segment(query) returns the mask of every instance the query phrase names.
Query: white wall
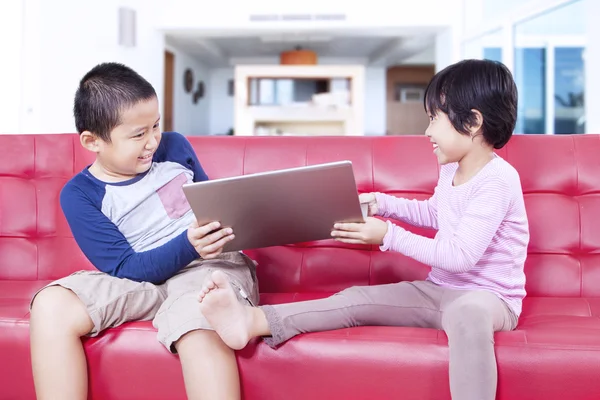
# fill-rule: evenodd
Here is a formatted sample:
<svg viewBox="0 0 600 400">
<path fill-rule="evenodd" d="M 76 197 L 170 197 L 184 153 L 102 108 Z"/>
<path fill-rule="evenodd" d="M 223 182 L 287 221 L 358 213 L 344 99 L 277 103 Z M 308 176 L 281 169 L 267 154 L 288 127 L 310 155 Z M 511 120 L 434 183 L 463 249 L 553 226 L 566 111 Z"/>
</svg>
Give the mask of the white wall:
<svg viewBox="0 0 600 400">
<path fill-rule="evenodd" d="M 210 69 L 196 59 L 183 52 L 176 47 L 167 44 L 166 49 L 174 54 L 174 75 L 173 118 L 173 130 L 181 133 L 185 135 L 204 135 L 210 133 L 210 108 L 211 104 L 210 100 L 211 84 Z M 193 71 L 194 79 L 194 85 L 191 93 L 186 93 L 184 87 L 184 72 L 188 67 Z M 195 105 L 193 101 L 193 94 L 196 90 L 199 81 L 203 81 L 205 88 L 204 97 L 200 98 Z M 163 108 L 161 104 L 161 113 Z"/>
<path fill-rule="evenodd" d="M 85 2 L 69 0 L 24 0 L 26 10 L 22 46 L 23 57 L 20 123 L 20 133 L 64 133 L 75 132 L 72 110 L 74 93 L 81 77 L 97 63 L 109 61 L 123 62 L 132 67 L 153 84 L 160 99 L 163 91 L 163 35 L 154 29 L 156 12 L 155 4 L 141 0 L 104 0 L 100 2 Z M 137 43 L 135 47 L 127 48 L 118 46 L 118 6 L 128 6 L 137 10 Z"/>
<path fill-rule="evenodd" d="M 72 113 L 73 97 L 79 81 L 86 72 L 98 63 L 108 61 L 122 62 L 132 67 L 152 83 L 162 102 L 164 79 L 164 39 L 160 28 L 184 29 L 188 26 L 245 29 L 314 29 L 320 24 L 329 28 L 371 27 L 380 25 L 433 26 L 446 25 L 457 7 L 458 0 L 425 0 L 414 4 L 409 12 L 381 14 L 383 0 L 368 3 L 335 3 L 312 0 L 299 3 L 261 0 L 253 2 L 224 1 L 207 8 L 205 3 L 188 0 L 107 0 L 100 1 L 56 0 L 13 0 L 0 2 L 2 38 L 10 38 L 6 55 L 16 61 L 2 67 L 2 88 L 1 97 L 3 116 L 0 120 L 0 130 L 15 133 L 66 133 L 75 131 Z M 227 93 L 227 81 L 233 74 L 231 67 L 208 71 L 199 63 L 194 63 L 194 69 L 207 76 L 206 97 L 196 106 L 183 98 L 181 85 L 175 85 L 175 128 L 188 134 L 225 133 L 233 126 L 233 100 Z M 385 132 L 385 72 L 383 68 L 368 67 L 366 72 L 365 133 L 378 134 Z M 249 15 L 266 12 L 283 13 L 341 13 L 346 15 L 346 21 L 285 23 L 272 25 L 249 23 Z M 133 8 L 137 11 L 137 44 L 130 49 L 118 45 L 118 9 L 121 5 Z M 321 59 L 320 63 L 365 63 L 361 60 Z M 176 79 L 183 74 L 176 65 Z M 189 119 L 182 110 L 191 110 Z M 22 20 L 21 6 L 25 8 L 25 16 Z"/>
<path fill-rule="evenodd" d="M 2 54 L 2 61 L 0 64 L 0 133 L 18 133 L 20 129 L 21 95 L 22 68 L 21 35 L 23 23 L 23 1 L 18 1 L 4 1 L 0 2 L 0 54 Z"/>
<path fill-rule="evenodd" d="M 211 70 L 209 91 L 210 113 L 210 123 L 207 133 L 214 134 L 224 134 L 234 127 L 234 97 L 228 95 L 228 81 L 234 78 L 234 72 L 233 68 L 218 68 Z"/>
<path fill-rule="evenodd" d="M 327 28 L 325 29 L 394 26 L 444 26 L 452 23 L 455 11 L 461 7 L 461 0 L 424 0 L 403 4 L 401 12 L 381 12 L 389 9 L 389 3 L 384 0 L 372 0 L 368 2 L 351 2 L 312 0 L 295 1 L 267 0 L 244 1 L 240 0 L 223 0 L 213 3 L 208 7 L 208 2 L 188 0 L 168 0 L 160 3 L 161 13 L 161 27 L 165 29 L 191 29 L 206 28 L 239 29 L 294 30 Z M 326 20 L 258 22 L 249 20 L 250 15 L 279 15 L 281 14 L 344 14 L 346 19 L 339 21 L 330 21 Z"/>
<path fill-rule="evenodd" d="M 75 131 L 72 111 L 74 94 L 81 77 L 99 62 L 114 61 L 122 62 L 132 67 L 153 84 L 161 100 L 164 82 L 164 41 L 162 33 L 156 27 L 156 22 L 162 18 L 159 6 L 143 0 L 108 0 L 101 2 L 82 2 L 70 0 L 22 0 L 26 10 L 22 44 L 20 40 L 14 40 L 15 32 L 20 32 L 21 3 L 2 2 L 1 15 L 13 23 L 0 25 L 7 31 L 4 37 L 12 37 L 7 54 L 17 60 L 3 76 L 7 84 L 3 84 L 2 100 L 10 117 L 0 123 L 3 132 L 22 133 L 67 133 Z M 227 81 L 233 77 L 233 68 L 225 68 L 208 71 L 206 67 L 177 49 L 170 47 L 175 52 L 175 88 L 174 129 L 187 134 L 223 134 L 233 127 L 233 98 L 227 94 Z M 365 131 L 371 134 L 385 133 L 385 71 L 381 68 L 368 68 L 366 72 L 367 87 Z M 118 46 L 118 9 L 121 5 L 131 7 L 137 11 L 136 47 L 128 48 Z M 194 69 L 196 77 L 203 75 L 207 96 L 194 105 L 189 94 L 184 92 L 181 82 L 183 71 L 187 65 Z M 321 64 L 341 64 L 365 63 L 365 59 L 335 59 L 321 58 Z M 261 58 L 260 63 L 278 63 L 277 56 L 266 60 Z M 258 61 L 247 59 L 248 63 Z"/>
<path fill-rule="evenodd" d="M 452 47 L 453 41 L 453 33 L 451 29 L 447 29 L 436 35 L 435 52 L 435 58 L 436 72 L 440 71 L 449 65 L 457 61 L 454 56 Z"/>
<path fill-rule="evenodd" d="M 453 28 L 448 28 L 436 35 L 435 46 L 435 69 L 436 73 L 448 66 L 461 60 L 461 46 L 462 30 L 455 24 Z"/>
<path fill-rule="evenodd" d="M 387 120 L 386 89 L 386 76 L 387 68 L 381 67 L 368 67 L 365 71 L 365 109 L 364 130 L 366 135 L 384 135 L 386 131 Z"/>
<path fill-rule="evenodd" d="M 434 65 L 436 62 L 436 48 L 435 44 L 427 48 L 421 52 L 403 60 L 399 65 Z"/>
</svg>

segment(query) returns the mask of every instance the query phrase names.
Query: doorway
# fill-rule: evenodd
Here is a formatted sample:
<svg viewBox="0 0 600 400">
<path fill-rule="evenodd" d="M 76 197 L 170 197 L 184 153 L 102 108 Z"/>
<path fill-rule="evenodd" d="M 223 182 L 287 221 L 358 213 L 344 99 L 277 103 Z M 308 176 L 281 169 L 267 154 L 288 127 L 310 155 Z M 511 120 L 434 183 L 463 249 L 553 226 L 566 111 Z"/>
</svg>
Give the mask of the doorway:
<svg viewBox="0 0 600 400">
<path fill-rule="evenodd" d="M 164 98 L 162 119 L 163 123 L 163 131 L 173 131 L 173 104 L 174 92 L 173 94 L 174 86 L 174 53 L 165 50 L 164 79 Z"/>
<path fill-rule="evenodd" d="M 416 66 L 395 66 L 387 69 L 386 83 L 387 111 L 387 135 L 420 135 L 424 133 L 429 123 L 429 119 L 423 108 L 423 97 L 428 83 L 435 74 L 435 67 L 431 65 Z"/>
</svg>

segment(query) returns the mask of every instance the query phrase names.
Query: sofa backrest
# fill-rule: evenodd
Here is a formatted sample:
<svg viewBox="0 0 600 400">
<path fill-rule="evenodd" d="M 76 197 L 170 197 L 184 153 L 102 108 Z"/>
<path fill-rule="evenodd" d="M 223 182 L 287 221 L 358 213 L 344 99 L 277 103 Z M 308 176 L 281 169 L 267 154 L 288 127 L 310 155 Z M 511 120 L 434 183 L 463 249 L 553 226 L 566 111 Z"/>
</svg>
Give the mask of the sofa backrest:
<svg viewBox="0 0 600 400">
<path fill-rule="evenodd" d="M 521 135 L 513 137 L 508 145 L 497 152 L 520 171 L 530 225 L 531 237 L 526 267 L 528 295 L 535 296 L 595 297 L 600 295 L 600 218 L 600 136 L 596 135 Z M 93 160 L 93 155 L 81 148 L 76 134 L 60 135 L 0 135 L 0 147 L 3 151 L 0 161 L 0 280 L 46 280 L 55 279 L 82 268 L 93 268 L 79 250 L 58 206 L 58 193 L 67 180 Z M 433 193 L 439 170 L 428 139 L 421 136 L 395 137 L 189 137 L 209 178 L 216 178 L 346 159 L 352 160 L 359 192 L 378 191 L 411 198 L 425 199 Z M 258 261 L 261 292 L 333 292 L 352 285 L 377 284 L 425 278 L 429 268 L 399 254 L 381 252 L 374 246 L 348 246 L 329 240 L 248 251 Z M 435 232 L 410 229 L 431 237 Z"/>
</svg>

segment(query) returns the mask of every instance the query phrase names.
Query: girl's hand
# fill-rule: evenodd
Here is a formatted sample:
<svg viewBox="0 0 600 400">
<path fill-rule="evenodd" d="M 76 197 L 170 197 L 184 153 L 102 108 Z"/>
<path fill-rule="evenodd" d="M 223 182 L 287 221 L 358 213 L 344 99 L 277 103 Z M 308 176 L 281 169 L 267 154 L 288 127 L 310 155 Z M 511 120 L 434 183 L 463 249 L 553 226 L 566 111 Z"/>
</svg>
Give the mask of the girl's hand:
<svg viewBox="0 0 600 400">
<path fill-rule="evenodd" d="M 367 217 L 364 223 L 338 223 L 334 225 L 334 229 L 331 234 L 334 239 L 341 242 L 352 244 L 374 244 L 381 245 L 388 230 L 388 226 L 386 222 L 376 218 L 371 217 Z"/>
<path fill-rule="evenodd" d="M 362 204 L 367 204 L 368 206 L 368 211 L 367 215 L 372 216 L 377 215 L 378 211 L 378 205 L 376 197 L 374 193 L 363 193 L 359 195 L 359 202 Z"/>
</svg>

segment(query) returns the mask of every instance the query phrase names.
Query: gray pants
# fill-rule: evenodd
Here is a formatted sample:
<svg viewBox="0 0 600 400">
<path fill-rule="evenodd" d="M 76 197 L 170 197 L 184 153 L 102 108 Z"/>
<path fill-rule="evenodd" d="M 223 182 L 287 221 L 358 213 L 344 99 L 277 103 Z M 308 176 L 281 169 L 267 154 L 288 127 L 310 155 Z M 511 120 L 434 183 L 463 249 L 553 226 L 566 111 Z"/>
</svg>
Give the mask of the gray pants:
<svg viewBox="0 0 600 400">
<path fill-rule="evenodd" d="M 494 349 L 494 332 L 512 330 L 516 327 L 518 319 L 505 302 L 492 293 L 481 290 L 456 290 L 444 288 L 428 281 L 417 281 L 392 284 L 350 288 L 324 299 L 261 307 L 265 313 L 272 335 L 263 339 L 269 346 L 274 347 L 298 334 L 359 326 L 399 326 L 443 329 L 448 336 L 450 357 L 449 372 L 451 394 L 454 400 L 495 400 L 497 381 L 497 370 Z"/>
</svg>

